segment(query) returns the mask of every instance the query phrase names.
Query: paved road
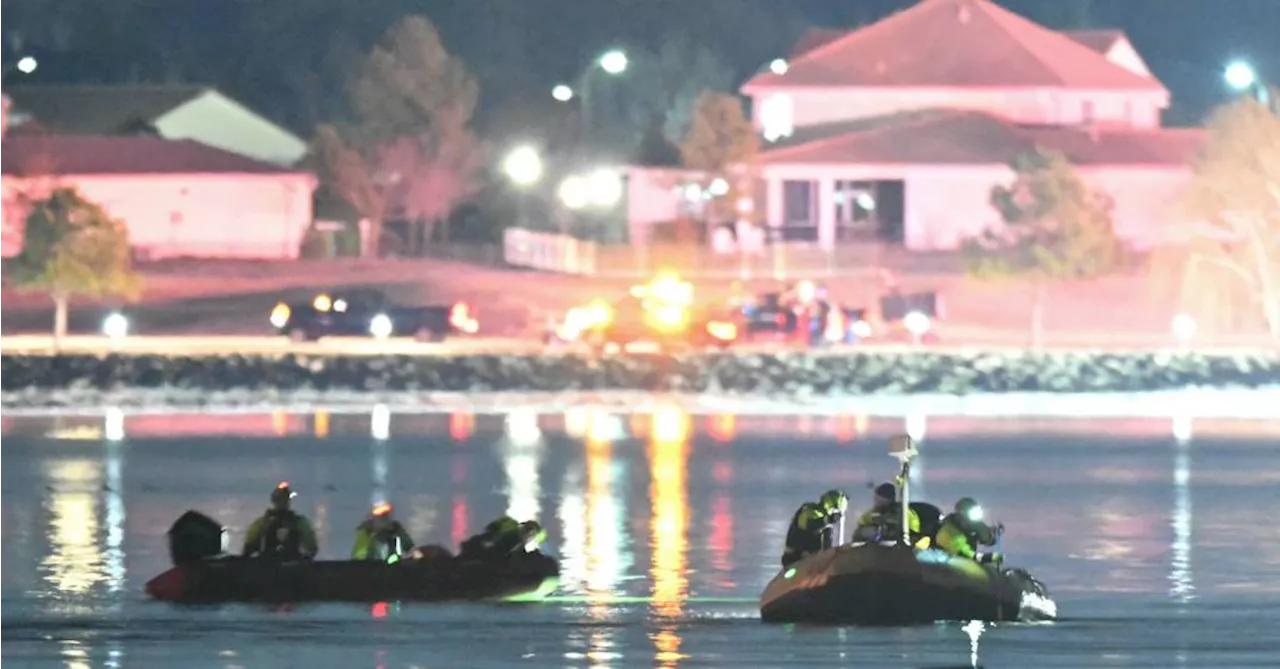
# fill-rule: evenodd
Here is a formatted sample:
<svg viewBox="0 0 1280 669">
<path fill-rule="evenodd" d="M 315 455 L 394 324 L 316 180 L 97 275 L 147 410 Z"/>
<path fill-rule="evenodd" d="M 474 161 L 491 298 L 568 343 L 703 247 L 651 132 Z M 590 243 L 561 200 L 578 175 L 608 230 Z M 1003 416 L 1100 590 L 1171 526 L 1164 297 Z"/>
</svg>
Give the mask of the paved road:
<svg viewBox="0 0 1280 669">
<path fill-rule="evenodd" d="M 294 342 L 282 336 L 135 336 L 114 340 L 101 336 L 74 335 L 63 338 L 61 349 L 63 353 L 101 354 L 114 352 L 121 353 L 181 356 L 247 354 L 284 354 L 288 353 L 326 355 L 431 355 L 444 356 L 486 353 L 507 354 L 530 354 L 542 352 L 546 349 L 538 342 L 530 340 L 486 338 L 449 340 L 439 343 L 423 343 L 408 339 L 392 339 L 380 341 L 369 338 L 343 337 L 327 338 L 314 342 Z M 47 335 L 5 335 L 0 341 L 0 351 L 5 355 L 47 355 L 53 351 L 52 337 Z"/>
</svg>

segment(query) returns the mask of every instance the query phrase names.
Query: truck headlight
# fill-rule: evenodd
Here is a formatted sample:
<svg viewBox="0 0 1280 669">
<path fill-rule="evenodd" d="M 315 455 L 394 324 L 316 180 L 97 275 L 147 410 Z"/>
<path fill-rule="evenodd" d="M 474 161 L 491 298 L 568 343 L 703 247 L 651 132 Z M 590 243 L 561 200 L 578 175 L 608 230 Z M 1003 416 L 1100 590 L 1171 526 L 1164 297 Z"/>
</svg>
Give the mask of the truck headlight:
<svg viewBox="0 0 1280 669">
<path fill-rule="evenodd" d="M 389 316 L 385 314 L 377 314 L 371 319 L 369 328 L 370 334 L 377 338 L 381 339 L 389 337 L 393 331 L 393 323 Z"/>
<path fill-rule="evenodd" d="M 278 303 L 273 309 L 269 318 L 271 325 L 278 329 L 283 327 L 288 323 L 291 313 L 289 306 L 284 303 Z"/>
</svg>

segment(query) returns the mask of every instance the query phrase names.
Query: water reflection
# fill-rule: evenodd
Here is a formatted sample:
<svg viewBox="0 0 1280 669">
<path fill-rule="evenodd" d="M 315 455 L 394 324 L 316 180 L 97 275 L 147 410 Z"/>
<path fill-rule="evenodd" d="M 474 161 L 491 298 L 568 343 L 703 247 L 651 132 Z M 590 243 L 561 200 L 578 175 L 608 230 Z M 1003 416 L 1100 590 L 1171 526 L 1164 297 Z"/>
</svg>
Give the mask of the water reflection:
<svg viewBox="0 0 1280 669">
<path fill-rule="evenodd" d="M 653 636 L 656 665 L 673 668 L 683 656 L 680 652 L 681 639 L 676 626 L 669 621 L 682 613 L 688 586 L 686 573 L 688 509 L 686 482 L 688 458 L 688 415 L 677 409 L 662 409 L 654 413 L 652 436 L 650 441 L 651 483 L 650 494 L 652 505 L 651 533 L 652 555 L 652 605 L 660 620 L 667 619 Z"/>
<path fill-rule="evenodd" d="M 502 454 L 503 466 L 507 481 L 508 497 L 507 515 L 521 521 L 538 518 L 541 514 L 539 469 L 543 453 L 543 443 L 536 416 L 513 411 L 506 419 L 506 436 L 499 444 Z"/>
<path fill-rule="evenodd" d="M 1174 505 L 1171 521 L 1173 533 L 1170 579 L 1170 595 L 1184 605 L 1195 597 L 1191 563 L 1192 521 L 1190 486 L 1190 452 L 1193 429 L 1189 418 L 1184 420 L 1174 419 L 1173 432 L 1175 440 L 1175 458 L 1173 479 L 1174 487 Z"/>
<path fill-rule="evenodd" d="M 50 551 L 41 564 L 47 581 L 54 590 L 65 595 L 83 595 L 107 578 L 102 570 L 104 555 L 97 539 L 100 528 L 98 519 L 97 492 L 102 486 L 102 473 L 97 462 L 87 459 L 53 461 L 45 472 L 51 489 L 47 506 L 51 516 L 49 535 L 51 539 Z"/>
<path fill-rule="evenodd" d="M 475 431 L 475 417 L 473 413 L 464 411 L 455 411 L 450 414 L 449 419 L 449 434 L 455 441 L 460 442 L 469 440 L 473 435 Z"/>
<path fill-rule="evenodd" d="M 623 502 L 625 495 L 614 489 L 615 483 L 621 480 L 620 464 L 616 465 L 612 459 L 612 442 L 588 438 L 586 446 L 587 456 L 587 487 L 585 511 L 585 571 L 586 591 L 592 606 L 592 617 L 598 619 L 605 616 L 604 610 L 600 606 L 604 600 L 618 594 L 617 588 L 624 573 L 623 556 L 623 542 L 625 511 Z"/>
<path fill-rule="evenodd" d="M 715 493 L 710 521 L 708 544 L 711 552 L 712 567 L 717 575 L 717 586 L 731 591 L 736 585 L 733 579 L 734 527 L 733 501 L 731 497 L 731 486 L 734 476 L 734 470 L 729 447 L 723 442 L 718 442 L 716 450 L 717 456 L 713 464 L 712 477 L 715 484 Z"/>
<path fill-rule="evenodd" d="M 106 524 L 106 536 L 104 556 L 104 568 L 109 591 L 116 592 L 123 590 L 125 581 L 124 533 L 126 518 L 126 507 L 123 496 L 124 485 L 123 478 L 123 445 L 117 440 L 106 443 L 106 486 L 105 490 Z"/>
</svg>

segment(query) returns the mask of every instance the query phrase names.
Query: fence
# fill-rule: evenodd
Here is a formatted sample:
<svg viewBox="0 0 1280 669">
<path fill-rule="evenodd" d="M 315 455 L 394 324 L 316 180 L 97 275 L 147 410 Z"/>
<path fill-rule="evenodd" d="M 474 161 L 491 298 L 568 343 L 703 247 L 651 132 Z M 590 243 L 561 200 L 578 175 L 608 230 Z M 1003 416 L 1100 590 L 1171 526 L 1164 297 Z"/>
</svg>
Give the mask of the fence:
<svg viewBox="0 0 1280 669">
<path fill-rule="evenodd" d="M 510 265 L 566 274 L 597 275 L 597 244 L 554 233 L 536 232 L 519 228 L 508 228 L 504 233 L 503 259 Z"/>
</svg>

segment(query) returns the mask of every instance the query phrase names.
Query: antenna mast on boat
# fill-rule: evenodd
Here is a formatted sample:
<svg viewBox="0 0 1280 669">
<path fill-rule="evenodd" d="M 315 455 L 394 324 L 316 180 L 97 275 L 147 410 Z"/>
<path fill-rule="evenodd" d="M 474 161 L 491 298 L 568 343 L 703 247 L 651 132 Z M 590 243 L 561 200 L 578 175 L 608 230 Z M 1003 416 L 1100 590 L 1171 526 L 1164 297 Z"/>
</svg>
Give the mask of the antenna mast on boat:
<svg viewBox="0 0 1280 669">
<path fill-rule="evenodd" d="M 891 437 L 889 454 L 900 462 L 900 471 L 897 482 L 900 489 L 900 505 L 902 540 L 905 545 L 911 546 L 909 518 L 910 512 L 909 478 L 911 462 L 919 455 L 914 441 L 908 434 L 901 434 Z"/>
</svg>

